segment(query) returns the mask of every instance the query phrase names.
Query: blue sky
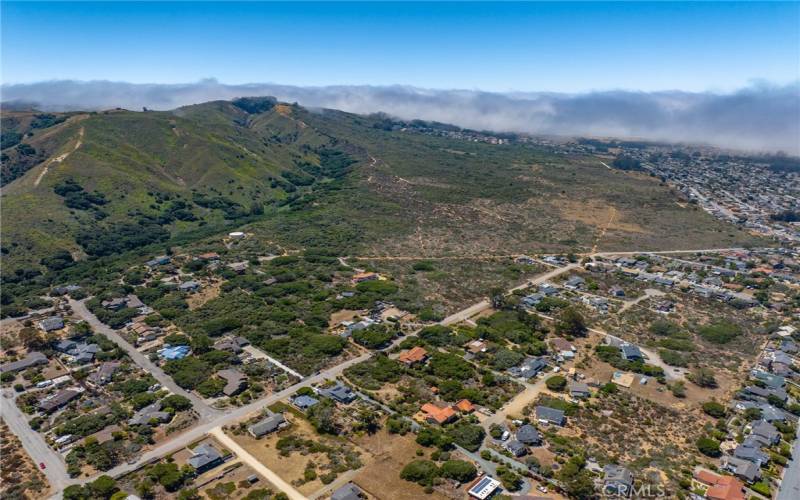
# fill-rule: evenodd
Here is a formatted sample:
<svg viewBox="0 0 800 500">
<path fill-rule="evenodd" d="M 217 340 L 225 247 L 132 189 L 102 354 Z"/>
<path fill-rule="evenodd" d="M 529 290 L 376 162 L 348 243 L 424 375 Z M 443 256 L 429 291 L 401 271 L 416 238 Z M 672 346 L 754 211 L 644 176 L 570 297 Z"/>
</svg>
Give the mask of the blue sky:
<svg viewBox="0 0 800 500">
<path fill-rule="evenodd" d="M 573 92 L 615 89 L 644 90 L 730 91 L 760 80 L 783 85 L 800 79 L 800 3 L 510 3 L 496 4 L 474 3 L 161 3 L 51 3 L 2 1 L 2 83 L 21 83 L 55 79 L 108 80 L 141 83 L 184 83 L 212 77 L 226 83 L 271 82 L 296 85 L 406 84 L 425 88 Z"/>
</svg>

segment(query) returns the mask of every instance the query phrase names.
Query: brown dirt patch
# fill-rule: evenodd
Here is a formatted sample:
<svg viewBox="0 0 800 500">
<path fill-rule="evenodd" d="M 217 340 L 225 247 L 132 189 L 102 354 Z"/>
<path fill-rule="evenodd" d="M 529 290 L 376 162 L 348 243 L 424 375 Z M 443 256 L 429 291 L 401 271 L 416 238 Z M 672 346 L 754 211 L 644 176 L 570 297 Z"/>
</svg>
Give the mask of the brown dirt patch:
<svg viewBox="0 0 800 500">
<path fill-rule="evenodd" d="M 372 462 L 361 469 L 355 477 L 354 482 L 368 493 L 380 499 L 405 500 L 417 500 L 421 498 L 434 499 L 443 499 L 448 498 L 436 491 L 429 495 L 424 493 L 424 488 L 415 483 L 408 482 L 400 478 L 400 472 L 406 464 L 421 457 L 416 457 L 416 450 L 421 447 L 415 443 L 413 433 L 405 436 L 388 434 L 384 429 L 371 436 L 365 436 L 355 440 L 360 446 L 375 456 Z"/>
</svg>

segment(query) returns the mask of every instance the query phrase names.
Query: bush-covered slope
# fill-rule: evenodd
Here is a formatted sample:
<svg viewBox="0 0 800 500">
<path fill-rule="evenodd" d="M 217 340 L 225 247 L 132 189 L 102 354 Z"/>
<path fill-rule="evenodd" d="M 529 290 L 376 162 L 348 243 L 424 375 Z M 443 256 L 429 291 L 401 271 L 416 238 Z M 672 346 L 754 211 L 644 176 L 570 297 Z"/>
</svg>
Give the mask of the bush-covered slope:
<svg viewBox="0 0 800 500">
<path fill-rule="evenodd" d="M 462 256 L 503 255 L 541 251 L 587 251 L 592 248 L 637 250 L 718 247 L 751 243 L 756 240 L 734 227 L 721 224 L 694 207 L 681 206 L 666 186 L 641 174 L 608 170 L 591 158 L 557 156 L 526 145 L 491 145 L 428 135 L 385 125 L 385 117 L 356 115 L 330 110 L 309 110 L 263 97 L 231 101 L 216 101 L 165 112 L 133 112 L 120 110 L 55 117 L 46 129 L 32 129 L 33 114 L 17 121 L 16 129 L 35 133 L 22 141 L 39 145 L 44 152 L 36 163 L 3 188 L 2 252 L 4 280 L 25 281 L 38 272 L 50 273 L 44 281 L 55 281 L 66 251 L 77 261 L 102 257 L 106 259 L 128 251 L 163 252 L 166 246 L 244 227 L 281 245 L 319 249 L 337 255 Z"/>
</svg>

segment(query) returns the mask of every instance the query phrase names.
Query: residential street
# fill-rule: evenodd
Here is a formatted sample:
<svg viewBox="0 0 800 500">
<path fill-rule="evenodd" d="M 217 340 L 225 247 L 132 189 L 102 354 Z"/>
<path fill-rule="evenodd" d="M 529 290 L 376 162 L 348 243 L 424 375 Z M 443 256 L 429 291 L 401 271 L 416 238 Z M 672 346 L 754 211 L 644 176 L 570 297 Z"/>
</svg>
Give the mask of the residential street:
<svg viewBox="0 0 800 500">
<path fill-rule="evenodd" d="M 63 490 L 70 483 L 65 464 L 59 453 L 52 449 L 45 441 L 41 434 L 30 429 L 28 422 L 29 417 L 19 410 L 14 401 L 16 397 L 15 391 L 8 389 L 3 389 L 0 393 L 2 397 L 0 401 L 3 419 L 10 429 L 19 439 L 23 447 L 38 469 L 40 463 L 44 463 L 46 468 L 42 471 L 55 491 Z"/>
<path fill-rule="evenodd" d="M 785 469 L 780 488 L 776 498 L 778 500 L 795 500 L 800 498 L 800 439 L 796 439 L 792 451 L 792 458 Z"/>
<path fill-rule="evenodd" d="M 120 347 L 125 350 L 134 361 L 147 372 L 151 374 L 162 386 L 174 393 L 188 398 L 193 404 L 194 411 L 199 415 L 201 420 L 205 420 L 216 415 L 220 415 L 220 411 L 212 408 L 204 402 L 202 398 L 191 392 L 185 390 L 176 384 L 173 379 L 147 357 L 130 344 L 115 331 L 100 321 L 85 305 L 85 299 L 80 302 L 69 298 L 69 303 L 74 313 L 89 323 L 93 330 L 103 334 Z"/>
</svg>

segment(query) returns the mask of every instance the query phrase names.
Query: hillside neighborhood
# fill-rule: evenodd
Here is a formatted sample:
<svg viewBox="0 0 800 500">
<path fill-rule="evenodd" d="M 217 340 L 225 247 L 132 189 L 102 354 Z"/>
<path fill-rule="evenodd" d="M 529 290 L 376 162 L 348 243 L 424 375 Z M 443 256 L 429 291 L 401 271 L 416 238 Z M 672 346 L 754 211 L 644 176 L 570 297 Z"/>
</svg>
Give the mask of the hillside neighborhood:
<svg viewBox="0 0 800 500">
<path fill-rule="evenodd" d="M 796 321 L 800 266 L 797 252 L 783 248 L 715 250 L 700 252 L 514 256 L 510 261 L 552 270 L 477 305 L 439 320 L 424 319 L 392 301 L 398 290 L 391 276 L 358 268 L 344 259 L 318 259 L 300 254 L 245 256 L 247 235 L 212 251 L 151 257 L 127 271 L 121 282 L 100 288 L 72 282 L 52 288 L 50 307 L 21 318 L 4 318 L 3 398 L 15 405 L 3 416 L 11 428 L 35 433 L 34 459 L 55 487 L 70 493 L 111 478 L 128 495 L 172 495 L 187 488 L 212 498 L 224 489 L 237 498 L 273 491 L 291 498 L 378 498 L 390 487 L 397 495 L 487 498 L 502 495 L 554 498 L 627 497 L 662 492 L 671 497 L 708 499 L 773 498 L 791 474 L 800 404 L 797 365 L 800 337 Z M 284 277 L 316 274 L 329 268 L 330 278 L 310 286 L 323 295 L 330 318 L 291 331 L 281 340 L 266 339 L 247 324 L 255 318 L 241 313 L 252 297 L 290 297 L 299 304 L 309 292 Z M 680 433 L 672 451 L 655 452 L 671 432 Z M 373 442 L 387 442 L 396 453 L 388 463 Z M 625 448 L 601 444 L 625 436 Z"/>
</svg>

